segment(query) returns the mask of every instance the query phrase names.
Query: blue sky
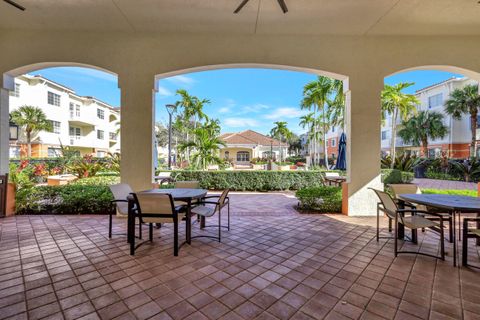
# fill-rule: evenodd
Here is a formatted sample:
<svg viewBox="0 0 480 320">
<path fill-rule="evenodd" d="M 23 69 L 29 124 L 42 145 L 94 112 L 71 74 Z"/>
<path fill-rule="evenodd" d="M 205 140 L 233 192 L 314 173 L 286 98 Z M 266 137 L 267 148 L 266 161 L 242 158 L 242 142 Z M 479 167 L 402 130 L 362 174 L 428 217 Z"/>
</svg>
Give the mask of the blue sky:
<svg viewBox="0 0 480 320">
<path fill-rule="evenodd" d="M 298 72 L 267 69 L 222 69 L 216 70 L 192 73 L 159 80 L 156 98 L 156 120 L 165 123 L 168 118 L 165 108 L 165 104 L 174 103 L 178 98 L 175 94 L 176 89 L 186 89 L 190 94 L 212 101 L 205 108 L 205 113 L 210 117 L 221 120 L 222 132 L 234 132 L 248 129 L 252 129 L 262 133 L 268 133 L 273 126 L 274 121 L 287 121 L 290 129 L 298 134 L 304 132 L 298 125 L 299 117 L 307 112 L 299 108 L 302 95 L 302 88 L 306 83 L 315 79 L 316 75 Z M 31 74 L 38 74 L 71 88 L 81 95 L 93 96 L 114 106 L 120 105 L 120 90 L 117 85 L 117 78 L 113 75 L 91 69 L 72 67 L 62 67 L 39 70 Z M 440 71 L 411 71 L 391 76 L 385 79 L 386 84 L 395 84 L 399 82 L 415 82 L 415 85 L 405 91 L 411 93 L 422 88 L 458 75 Z"/>
</svg>

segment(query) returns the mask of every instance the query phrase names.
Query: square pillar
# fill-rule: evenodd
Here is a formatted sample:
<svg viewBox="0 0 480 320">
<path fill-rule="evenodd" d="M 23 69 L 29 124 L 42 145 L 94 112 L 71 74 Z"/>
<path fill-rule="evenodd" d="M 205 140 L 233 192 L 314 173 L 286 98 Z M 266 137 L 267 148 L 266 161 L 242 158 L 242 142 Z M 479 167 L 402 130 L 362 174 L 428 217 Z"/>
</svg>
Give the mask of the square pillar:
<svg viewBox="0 0 480 320">
<path fill-rule="evenodd" d="M 0 86 L 0 174 L 4 174 L 9 172 L 9 132 L 9 90 L 6 89 Z"/>
<path fill-rule="evenodd" d="M 376 215 L 376 205 L 378 201 L 373 191 L 367 188 L 374 188 L 383 190 L 380 173 L 380 163 L 381 143 L 380 139 L 381 121 L 381 92 L 383 88 L 383 77 L 374 75 L 368 71 L 349 78 L 346 95 L 346 121 L 345 125 L 347 136 L 347 170 L 348 178 L 345 192 L 348 196 L 348 202 L 343 204 L 344 213 L 354 216 L 371 215 Z"/>
<path fill-rule="evenodd" d="M 127 183 L 136 191 L 151 189 L 153 177 L 153 145 L 154 141 L 153 136 L 154 130 L 154 106 L 153 102 L 154 94 L 154 75 L 144 75 L 140 76 L 130 75 L 126 77 L 119 76 L 119 84 L 121 88 L 121 122 L 120 126 L 121 140 L 121 179 L 122 183 Z"/>
</svg>

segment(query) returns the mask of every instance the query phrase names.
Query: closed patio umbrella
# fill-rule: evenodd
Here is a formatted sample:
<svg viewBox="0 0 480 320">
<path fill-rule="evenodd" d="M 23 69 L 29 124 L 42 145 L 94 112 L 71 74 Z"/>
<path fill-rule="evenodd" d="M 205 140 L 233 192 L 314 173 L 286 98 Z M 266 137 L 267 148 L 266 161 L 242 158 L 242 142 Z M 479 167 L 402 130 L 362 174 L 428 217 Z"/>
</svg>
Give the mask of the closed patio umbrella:
<svg viewBox="0 0 480 320">
<path fill-rule="evenodd" d="M 338 156 L 337 161 L 335 167 L 336 170 L 346 170 L 346 137 L 345 133 L 342 133 L 339 141 L 338 148 Z"/>
<path fill-rule="evenodd" d="M 158 142 L 156 136 L 154 138 L 153 155 L 153 165 L 156 171 L 159 165 L 158 152 Z"/>
</svg>

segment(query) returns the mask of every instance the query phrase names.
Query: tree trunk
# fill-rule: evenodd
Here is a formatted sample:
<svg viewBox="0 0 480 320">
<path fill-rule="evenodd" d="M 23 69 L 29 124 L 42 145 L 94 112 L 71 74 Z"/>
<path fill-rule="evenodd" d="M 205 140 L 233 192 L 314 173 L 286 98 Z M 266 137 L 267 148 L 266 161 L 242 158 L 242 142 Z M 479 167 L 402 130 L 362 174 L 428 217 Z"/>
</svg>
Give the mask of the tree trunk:
<svg viewBox="0 0 480 320">
<path fill-rule="evenodd" d="M 423 154 L 425 158 L 428 158 L 428 139 L 423 139 L 422 142 Z"/>
<path fill-rule="evenodd" d="M 26 132 L 27 144 L 27 157 L 30 158 L 31 158 L 31 132 L 29 131 Z"/>
<path fill-rule="evenodd" d="M 471 135 L 470 154 L 470 158 L 475 157 L 476 155 L 476 140 L 477 120 L 477 112 L 472 112 L 471 115 Z"/>
<path fill-rule="evenodd" d="M 326 118 L 326 114 L 325 105 L 324 103 L 323 110 L 323 127 L 324 153 L 325 166 L 327 169 L 328 171 L 329 167 L 328 159 L 327 144 L 327 133 Z"/>
<path fill-rule="evenodd" d="M 396 125 L 397 115 L 397 111 L 396 107 L 394 111 L 392 114 L 392 122 L 391 126 L 392 130 L 391 135 L 391 160 L 392 158 L 391 165 L 391 169 L 395 168 L 394 167 L 396 155 L 396 149 L 395 151 L 396 143 Z"/>
</svg>

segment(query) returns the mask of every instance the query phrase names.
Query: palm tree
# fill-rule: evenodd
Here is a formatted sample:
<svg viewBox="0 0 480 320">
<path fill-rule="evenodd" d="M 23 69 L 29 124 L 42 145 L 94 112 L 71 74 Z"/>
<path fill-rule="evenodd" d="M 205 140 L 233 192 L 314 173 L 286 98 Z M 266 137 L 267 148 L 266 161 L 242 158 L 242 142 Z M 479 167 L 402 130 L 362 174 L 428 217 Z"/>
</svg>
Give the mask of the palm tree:
<svg viewBox="0 0 480 320">
<path fill-rule="evenodd" d="M 313 113 L 309 113 L 305 115 L 301 117 L 300 116 L 300 121 L 299 125 L 303 128 L 308 127 L 308 132 L 310 132 L 312 130 L 315 119 Z M 312 150 L 310 140 L 311 140 L 309 136 L 308 137 L 307 141 L 308 143 L 308 151 L 310 155 Z M 315 144 L 313 144 L 313 147 L 315 153 Z"/>
<path fill-rule="evenodd" d="M 406 121 L 412 114 L 416 113 L 416 106 L 419 102 L 415 95 L 403 93 L 403 90 L 413 85 L 415 83 L 405 83 L 401 82 L 393 86 L 385 85 L 384 89 L 381 94 L 382 110 L 382 119 L 385 120 L 387 113 L 391 115 L 391 155 L 392 159 L 395 159 L 396 135 L 397 120 L 400 115 L 401 121 Z M 392 165 L 393 167 L 393 160 Z"/>
<path fill-rule="evenodd" d="M 344 104 L 343 89 L 343 82 L 339 80 L 335 80 L 324 76 L 320 76 L 315 80 L 304 85 L 303 98 L 301 104 L 302 109 L 314 109 L 314 117 L 316 116 L 316 112 L 319 110 L 323 132 L 324 156 L 325 164 L 328 169 L 328 158 L 326 142 L 326 135 L 330 125 L 332 112 L 335 114 L 336 121 L 343 123 L 343 110 L 340 114 L 340 106 Z M 315 131 L 318 129 L 315 125 Z"/>
<path fill-rule="evenodd" d="M 476 139 L 477 121 L 477 117 L 480 106 L 480 97 L 478 84 L 470 84 L 461 89 L 455 89 L 450 95 L 449 99 L 445 103 L 444 107 L 446 113 L 450 115 L 456 120 L 460 120 L 463 114 L 467 114 L 470 115 L 471 131 L 470 157 L 476 156 Z"/>
<path fill-rule="evenodd" d="M 444 117 L 441 113 L 425 111 L 420 111 L 418 114 L 413 116 L 409 119 L 402 122 L 402 128 L 398 131 L 398 135 L 407 143 L 411 143 L 416 146 L 422 146 L 424 156 L 428 157 L 428 140 L 442 139 L 448 134 L 448 127 L 443 122 Z"/>
<path fill-rule="evenodd" d="M 281 149 L 281 144 L 283 141 L 283 139 L 287 139 L 291 136 L 291 132 L 290 131 L 287 127 L 287 122 L 283 121 L 276 121 L 278 122 L 274 122 L 275 126 L 276 127 L 272 128 L 270 132 L 271 136 L 277 138 L 279 142 L 280 162 L 283 162 L 283 153 Z"/>
<path fill-rule="evenodd" d="M 25 105 L 20 107 L 16 110 L 11 113 L 11 118 L 13 122 L 19 126 L 24 130 L 26 134 L 27 144 L 27 156 L 31 158 L 31 141 L 33 136 L 42 131 L 52 132 L 53 130 L 52 122 L 48 120 L 44 112 L 40 108 L 32 106 Z"/>
<path fill-rule="evenodd" d="M 328 119 L 330 119 L 331 125 L 335 126 L 339 126 L 343 129 L 344 128 L 345 100 L 345 96 L 343 92 L 343 81 L 334 79 L 332 86 L 332 99 L 327 100 Z"/>
</svg>

